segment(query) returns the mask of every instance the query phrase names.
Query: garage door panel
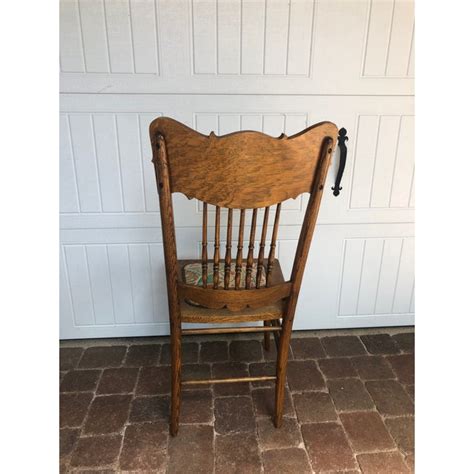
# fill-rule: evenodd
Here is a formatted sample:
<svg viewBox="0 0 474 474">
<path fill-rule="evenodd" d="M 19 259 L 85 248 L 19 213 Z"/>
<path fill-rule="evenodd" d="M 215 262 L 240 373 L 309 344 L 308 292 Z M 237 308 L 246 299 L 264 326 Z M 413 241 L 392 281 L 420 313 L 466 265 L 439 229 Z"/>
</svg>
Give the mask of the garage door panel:
<svg viewBox="0 0 474 474">
<path fill-rule="evenodd" d="M 411 312 L 411 302 L 413 294 L 414 282 L 414 270 L 413 266 L 414 262 L 414 239 L 404 239 L 399 263 L 397 271 L 397 275 L 396 288 L 393 297 L 392 308 L 392 312 L 401 313 Z"/>
<path fill-rule="evenodd" d="M 79 200 L 80 212 L 102 212 L 102 204 L 100 182 L 97 159 L 94 133 L 92 119 L 90 115 L 75 115 L 67 117 L 72 150 Z"/>
<path fill-rule="evenodd" d="M 134 321 L 137 323 L 149 323 L 154 321 L 154 300 L 153 295 L 151 261 L 149 248 L 149 244 L 129 244 L 128 246 L 130 269 L 130 274 L 132 289 L 132 294 L 134 310 Z"/>
<path fill-rule="evenodd" d="M 160 70 L 158 43 L 157 12 L 154 0 L 142 0 L 138 1 L 129 1 L 130 13 L 130 33 L 134 72 L 136 74 L 142 74 L 146 73 L 159 74 Z"/>
<path fill-rule="evenodd" d="M 359 279 L 358 299 L 357 301 L 356 314 L 374 314 L 375 305 L 378 295 L 378 286 L 385 239 L 367 239 L 364 243 L 364 258 L 361 267 L 361 273 Z"/>
<path fill-rule="evenodd" d="M 73 319 L 75 325 L 95 325 L 95 315 L 92 297 L 91 284 L 89 276 L 88 264 L 86 250 L 82 244 L 63 247 L 63 255 L 67 284 L 65 288 L 72 303 Z"/>
<path fill-rule="evenodd" d="M 78 213 L 80 209 L 75 166 L 68 117 L 65 115 L 61 115 L 59 123 L 60 145 L 60 213 Z"/>
<path fill-rule="evenodd" d="M 83 48 L 81 38 L 81 27 L 78 1 L 60 1 L 60 50 L 60 68 L 62 72 L 85 73 L 85 64 Z"/>
<path fill-rule="evenodd" d="M 414 297 L 413 248 L 413 224 L 374 224 L 370 225 L 319 225 L 312 243 L 297 309 L 295 329 L 318 329 L 336 327 L 354 327 L 413 324 Z M 161 232 L 159 228 L 139 229 L 97 229 L 63 230 L 61 236 L 65 273 L 61 281 L 62 320 L 61 337 L 68 338 L 128 335 L 153 335 L 166 334 L 169 329 L 165 273 Z M 277 244 L 277 253 L 286 279 L 290 276 L 300 230 L 299 226 L 282 226 Z M 179 258 L 199 258 L 201 250 L 201 227 L 183 227 L 176 230 Z M 234 249 L 238 232 L 234 232 Z M 247 227 L 245 238 L 247 242 L 249 231 Z M 100 277 L 104 280 L 95 285 Z M 210 238 L 211 251 L 213 243 Z"/>
<path fill-rule="evenodd" d="M 414 119 L 412 115 L 365 115 L 359 116 L 355 141 L 355 146 L 350 197 L 350 209 L 394 209 L 398 208 L 409 209 L 411 196 L 412 178 L 414 170 Z"/>
<path fill-rule="evenodd" d="M 125 1 L 61 0 L 61 88 L 63 92 L 130 93 L 252 93 L 263 94 L 270 89 L 277 94 L 413 94 L 414 42 L 414 9 L 412 0 L 362 0 L 358 1 L 326 0 L 256 0 L 163 0 L 132 2 Z"/>
<path fill-rule="evenodd" d="M 131 20 L 131 3 L 127 0 L 104 0 L 105 18 L 108 56 L 110 72 L 115 73 L 135 73 L 135 60 L 134 49 L 132 43 L 133 34 Z"/>
<path fill-rule="evenodd" d="M 390 199 L 389 203 L 390 207 L 409 207 L 411 202 L 414 171 L 414 116 L 403 116 L 401 119 L 398 146 L 393 172 Z"/>
<path fill-rule="evenodd" d="M 307 267 L 298 305 L 295 327 L 301 329 L 341 327 L 355 327 L 409 324 L 414 324 L 414 312 L 413 224 L 374 224 L 372 225 L 348 225 L 344 226 L 320 225 L 317 229 L 308 259 Z M 281 249 L 290 244 L 286 241 L 280 243 L 280 252 L 283 258 L 284 253 Z"/>
<path fill-rule="evenodd" d="M 414 46 L 414 2 L 410 0 L 385 0 L 343 1 L 324 0 L 318 3 L 317 44 L 315 63 L 317 70 L 322 72 L 319 77 L 318 86 L 327 93 L 400 94 L 413 94 L 414 90 L 413 72 L 414 62 L 413 54 Z"/>
<path fill-rule="evenodd" d="M 277 137 L 284 132 L 288 137 L 315 123 L 329 120 L 347 129 L 347 161 L 338 197 L 332 191 L 340 163 L 339 149 L 335 152 L 323 196 L 317 229 L 310 251 L 295 320 L 295 329 L 318 329 L 412 324 L 415 305 L 413 220 L 415 199 L 414 160 L 414 0 L 174 0 L 60 0 L 61 114 L 60 118 L 61 338 L 162 335 L 169 333 L 166 286 L 160 214 L 148 128 L 151 121 L 158 116 L 169 116 L 204 134 L 224 135 L 239 130 L 255 130 Z M 202 204 L 177 193 L 173 197 L 179 258 L 199 258 L 201 250 L 201 226 L 203 214 Z M 289 277 L 308 199 L 306 194 L 283 203 L 276 251 L 285 275 Z M 244 240 L 248 240 L 251 216 L 247 216 Z M 257 233 L 261 232 L 262 215 L 258 216 Z M 209 218 L 212 223 L 215 213 L 211 205 Z M 271 208 L 270 222 L 276 212 Z"/>
<path fill-rule="evenodd" d="M 122 243 L 105 243 L 63 244 L 63 253 L 61 264 L 63 266 L 60 291 L 62 313 L 61 336 L 67 338 L 80 338 L 82 334 L 93 334 L 96 327 L 108 328 L 108 332 L 103 334 L 112 338 L 119 326 L 127 327 L 132 330 L 135 326 L 146 325 L 167 325 L 168 321 L 166 287 L 162 244 L 154 242 L 120 244 Z"/>
<path fill-rule="evenodd" d="M 414 29 L 415 25 L 414 14 L 414 2 L 408 1 L 394 1 L 391 25 L 390 45 L 386 60 L 386 68 L 385 75 L 393 77 L 413 77 L 414 57 L 413 58 L 414 48 Z"/>
<path fill-rule="evenodd" d="M 122 170 L 120 158 L 116 121 L 116 116 L 112 114 L 99 114 L 90 114 L 94 133 L 101 193 L 102 209 L 105 212 L 124 212 L 124 207 L 122 176 Z"/>
<path fill-rule="evenodd" d="M 60 252 L 59 283 L 60 288 L 59 297 L 60 325 L 61 336 L 63 336 L 67 328 L 73 326 L 75 323 L 75 319 L 73 305 L 71 295 L 71 289 L 66 267 L 64 250 L 61 246 Z"/>
<path fill-rule="evenodd" d="M 184 118 L 186 123 L 202 133 L 226 134 L 239 129 L 259 130 L 277 137 L 283 132 L 290 135 L 313 123 L 329 118 L 348 129 L 348 157 L 340 196 L 334 197 L 330 189 L 334 182 L 339 162 L 337 153 L 329 172 L 328 186 L 324 195 L 320 218 L 321 223 L 409 222 L 413 220 L 413 106 L 411 98 L 363 98 L 359 97 L 303 98 L 232 96 L 173 97 L 125 96 L 102 96 L 89 103 L 90 96 L 85 96 L 79 105 L 71 96 L 63 96 L 63 119 L 71 123 L 72 152 L 76 162 L 76 183 L 81 203 L 81 212 L 74 212 L 73 189 L 64 187 L 62 206 L 69 211 L 61 216 L 62 228 L 96 227 L 159 226 L 158 202 L 147 127 L 152 119 L 161 115 Z M 202 219 L 186 198 L 178 197 L 176 225 L 199 225 Z M 282 225 L 301 224 L 304 214 L 303 201 L 299 198 L 285 204 Z M 62 158 L 65 170 L 71 169 L 69 156 L 66 152 Z M 64 128 L 64 149 L 68 144 L 68 129 Z M 161 112 L 151 112 L 160 108 Z"/>
<path fill-rule="evenodd" d="M 113 313 L 115 324 L 129 324 L 134 322 L 134 305 L 131 290 L 132 286 L 130 268 L 130 264 L 129 249 L 127 244 L 106 244 L 106 249 L 108 258 L 108 262 L 111 278 L 111 283 L 113 299 Z"/>
<path fill-rule="evenodd" d="M 83 77 L 87 77 L 86 74 L 91 73 L 99 73 L 103 72 L 108 73 L 112 72 L 110 59 L 107 45 L 108 37 L 104 3 L 91 0 L 77 0 L 77 6 L 79 14 L 80 30 L 80 36 L 83 46 L 83 51 L 85 67 L 85 73 Z M 72 9 L 74 2 L 68 0 L 65 4 L 66 9 L 69 5 Z"/>
<path fill-rule="evenodd" d="M 114 321 L 114 313 L 111 281 L 110 270 L 108 260 L 107 248 L 103 245 L 90 245 L 85 248 L 88 270 L 88 275 L 90 283 L 91 295 L 94 312 L 95 324 L 109 324 Z"/>
</svg>

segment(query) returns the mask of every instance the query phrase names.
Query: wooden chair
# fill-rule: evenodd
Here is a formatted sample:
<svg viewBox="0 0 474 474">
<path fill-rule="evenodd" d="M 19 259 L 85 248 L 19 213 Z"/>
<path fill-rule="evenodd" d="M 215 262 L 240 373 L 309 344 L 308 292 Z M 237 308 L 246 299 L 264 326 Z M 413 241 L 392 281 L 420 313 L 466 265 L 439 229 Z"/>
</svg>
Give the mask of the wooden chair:
<svg viewBox="0 0 474 474">
<path fill-rule="evenodd" d="M 294 315 L 308 253 L 319 209 L 325 181 L 338 131 L 334 123 L 322 122 L 290 137 L 284 135 L 274 138 L 259 132 L 241 131 L 218 137 L 213 132 L 207 137 L 172 119 L 163 117 L 154 120 L 150 125 L 150 133 L 161 214 L 168 297 L 171 340 L 171 402 L 170 433 L 174 436 L 178 433 L 181 385 L 188 384 L 241 382 L 272 380 L 276 382 L 274 424 L 278 428 L 282 421 L 288 353 Z M 181 340 L 183 335 L 252 332 L 264 332 L 264 347 L 269 350 L 270 331 L 274 335 L 278 353 L 275 376 L 181 381 Z M 175 192 L 203 201 L 202 241 L 202 258 L 197 262 L 178 260 L 177 256 L 172 197 Z M 282 202 L 306 192 L 310 195 L 296 251 L 290 280 L 285 281 L 275 255 L 278 227 Z M 182 323 L 236 323 L 263 321 L 263 325 L 237 327 L 182 329 Z M 212 259 L 208 258 L 208 208 L 215 205 L 214 254 Z M 268 256 L 264 258 L 270 207 L 276 205 L 276 209 Z M 226 208 L 227 224 L 225 255 L 221 260 L 220 249 L 221 217 Z M 236 257 L 232 258 L 232 224 L 236 210 L 239 215 L 238 239 Z M 254 259 L 254 252 L 258 211 L 264 207 L 258 256 Z M 243 255 L 246 209 L 251 213 L 250 233 L 247 257 Z M 199 283 L 187 281 L 186 271 L 191 268 Z"/>
</svg>

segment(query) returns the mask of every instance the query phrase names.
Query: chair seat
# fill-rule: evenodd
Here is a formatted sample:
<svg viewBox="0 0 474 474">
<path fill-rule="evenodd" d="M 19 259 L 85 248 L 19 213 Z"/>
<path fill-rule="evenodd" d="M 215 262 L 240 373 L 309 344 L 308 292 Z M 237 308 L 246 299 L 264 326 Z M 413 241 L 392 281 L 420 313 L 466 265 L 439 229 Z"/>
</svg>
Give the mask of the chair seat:
<svg viewBox="0 0 474 474">
<path fill-rule="evenodd" d="M 190 285 L 203 286 L 202 271 L 202 262 L 192 262 L 184 265 L 183 270 L 184 274 L 183 274 L 185 283 Z M 219 266 L 219 276 L 218 289 L 224 289 L 225 264 L 224 261 L 220 261 Z M 229 289 L 235 289 L 235 279 L 236 261 L 231 262 L 230 270 Z M 255 263 L 252 267 L 250 288 L 256 288 L 257 265 Z M 213 283 L 213 263 L 208 267 L 207 282 L 208 287 L 212 287 Z M 244 289 L 245 287 L 246 263 L 242 263 L 242 271 L 239 289 Z M 263 287 L 266 285 L 266 272 L 262 272 L 260 286 Z"/>
<path fill-rule="evenodd" d="M 217 309 L 206 308 L 191 302 L 186 301 L 182 298 L 180 302 L 182 322 L 205 323 L 214 323 L 218 322 L 227 323 L 233 323 L 251 321 L 260 321 L 278 319 L 282 317 L 283 307 L 282 301 L 269 305 L 256 308 L 248 308 L 236 312 L 228 310 L 227 308 Z M 202 265 L 200 260 L 178 260 L 180 270 L 179 275 L 180 280 L 185 283 L 191 285 L 202 286 Z M 272 272 L 271 283 L 273 284 L 284 283 L 284 279 L 278 259 L 275 259 Z M 230 276 L 229 291 L 235 290 L 235 260 L 232 260 Z M 219 264 L 219 287 L 221 290 L 224 286 L 224 272 L 225 264 L 223 259 Z M 212 291 L 213 273 L 213 262 L 209 260 L 208 267 L 208 277 L 207 281 L 210 286 L 209 291 Z M 255 288 L 257 267 L 255 262 L 252 269 L 251 288 Z M 266 283 L 266 268 L 267 260 L 265 259 L 261 283 L 263 287 Z M 240 289 L 245 283 L 245 276 L 246 266 L 244 262 L 243 264 Z"/>
</svg>

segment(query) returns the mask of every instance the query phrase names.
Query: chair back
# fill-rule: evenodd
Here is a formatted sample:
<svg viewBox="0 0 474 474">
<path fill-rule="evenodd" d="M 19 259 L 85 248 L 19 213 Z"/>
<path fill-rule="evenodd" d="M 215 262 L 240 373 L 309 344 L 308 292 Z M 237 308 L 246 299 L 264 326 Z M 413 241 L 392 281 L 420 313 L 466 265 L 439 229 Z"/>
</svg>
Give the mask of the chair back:
<svg viewBox="0 0 474 474">
<path fill-rule="evenodd" d="M 159 117 L 150 124 L 150 134 L 160 203 L 165 259 L 170 307 L 179 305 L 177 299 L 184 298 L 210 308 L 227 308 L 232 311 L 269 305 L 281 300 L 293 300 L 295 306 L 316 221 L 325 181 L 338 131 L 334 123 L 324 122 L 312 126 L 290 137 L 282 134 L 278 139 L 256 131 L 241 131 L 218 137 L 212 132 L 208 137 L 170 118 Z M 201 256 L 202 286 L 187 285 L 179 276 L 173 210 L 171 195 L 178 192 L 202 202 L 202 249 Z M 290 280 L 272 284 L 278 231 L 282 202 L 306 192 L 310 194 L 295 256 Z M 221 256 L 221 222 L 226 218 L 225 253 Z M 239 220 L 235 258 L 232 257 L 234 224 Z M 213 235 L 214 251 L 212 257 L 208 255 L 208 237 L 209 227 Z M 259 241 L 256 245 L 257 222 L 264 213 Z M 245 222 L 250 222 L 247 248 L 244 249 Z M 213 224 L 209 219 L 211 207 L 215 208 Z M 265 257 L 267 237 L 270 237 L 267 257 Z M 223 278 L 220 269 L 221 257 L 224 261 Z M 270 214 L 273 218 L 273 226 L 269 233 Z M 258 244 L 258 255 L 253 254 Z"/>
</svg>

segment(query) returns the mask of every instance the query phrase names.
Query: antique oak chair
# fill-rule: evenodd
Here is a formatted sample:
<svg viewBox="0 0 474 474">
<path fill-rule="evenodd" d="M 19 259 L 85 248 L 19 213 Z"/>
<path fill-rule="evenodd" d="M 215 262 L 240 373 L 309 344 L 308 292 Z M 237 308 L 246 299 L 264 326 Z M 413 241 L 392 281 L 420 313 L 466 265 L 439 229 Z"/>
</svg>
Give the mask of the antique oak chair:
<svg viewBox="0 0 474 474">
<path fill-rule="evenodd" d="M 274 380 L 276 384 L 274 422 L 275 427 L 281 426 L 288 353 L 293 321 L 304 270 L 317 217 L 327 173 L 338 132 L 336 125 L 324 121 L 288 138 L 283 134 L 277 138 L 253 131 L 241 131 L 222 136 L 201 134 L 170 118 L 160 117 L 150 123 L 150 133 L 161 214 L 168 297 L 171 340 L 171 402 L 170 433 L 174 436 L 178 433 L 181 385 L 188 384 L 241 382 L 263 380 Z M 183 335 L 253 332 L 264 332 L 264 346 L 268 351 L 271 331 L 274 336 L 278 354 L 274 376 L 248 377 L 233 379 L 181 380 L 181 340 Z M 178 193 L 203 201 L 202 241 L 202 257 L 200 261 L 178 260 L 177 255 L 172 198 L 172 193 Z M 296 251 L 290 280 L 285 281 L 275 253 L 279 220 L 282 202 L 306 192 L 310 194 Z M 263 325 L 213 328 L 183 329 L 181 323 L 236 323 L 263 321 Z M 211 205 L 215 207 L 214 238 L 214 256 L 208 259 L 208 209 Z M 227 217 L 225 256 L 221 260 L 220 249 L 221 217 L 224 211 Z M 271 206 L 276 206 L 268 256 L 264 258 L 268 224 Z M 238 239 L 236 256 L 232 259 L 233 213 L 239 213 Z M 254 251 L 258 211 L 263 209 L 263 218 L 258 255 L 254 259 Z M 247 257 L 243 255 L 246 209 L 251 215 L 250 231 Z"/>
</svg>

